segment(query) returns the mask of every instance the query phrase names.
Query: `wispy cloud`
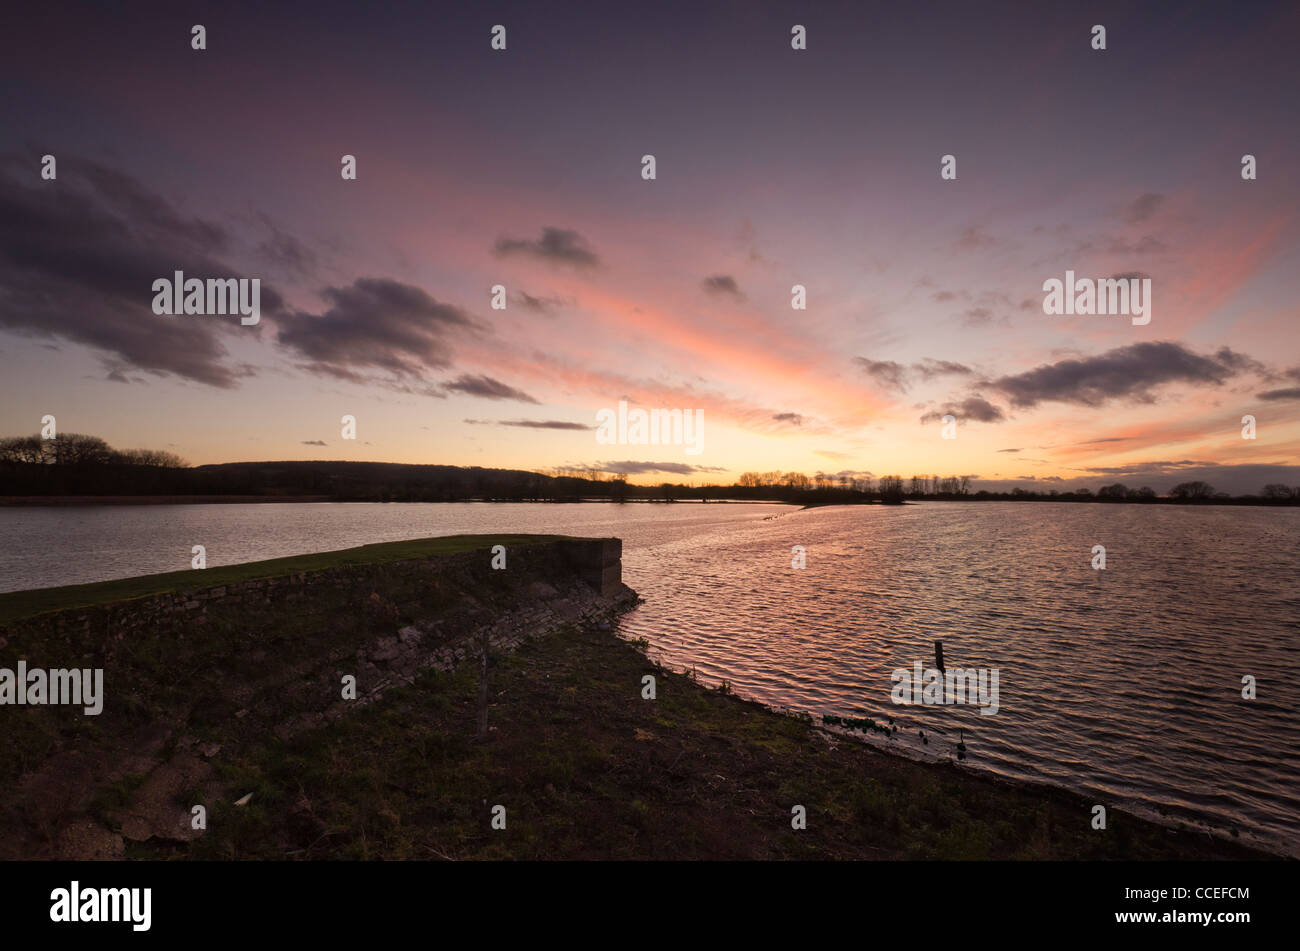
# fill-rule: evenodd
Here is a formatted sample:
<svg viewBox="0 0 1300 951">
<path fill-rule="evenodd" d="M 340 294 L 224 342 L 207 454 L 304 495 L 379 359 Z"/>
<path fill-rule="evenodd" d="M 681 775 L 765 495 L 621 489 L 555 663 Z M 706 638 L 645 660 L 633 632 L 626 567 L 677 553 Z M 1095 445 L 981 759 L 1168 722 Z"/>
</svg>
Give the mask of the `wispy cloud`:
<svg viewBox="0 0 1300 951">
<path fill-rule="evenodd" d="M 614 473 L 626 473 L 630 475 L 661 473 L 677 475 L 690 475 L 694 474 L 725 471 L 724 467 L 708 466 L 700 466 L 683 463 L 636 461 L 617 461 L 599 464 L 598 471 Z"/>
<path fill-rule="evenodd" d="M 476 425 L 493 425 L 524 428 L 556 430 L 589 431 L 595 429 L 591 425 L 568 421 L 548 420 L 497 420 L 465 419 L 464 423 Z"/>
<path fill-rule="evenodd" d="M 502 237 L 497 240 L 494 246 L 495 253 L 500 256 L 523 255 L 554 264 L 567 265 L 582 269 L 599 266 L 599 258 L 589 247 L 586 241 L 577 231 L 544 226 L 541 236 L 537 239 Z"/>
<path fill-rule="evenodd" d="M 740 300 L 745 298 L 733 276 L 719 274 L 704 278 L 701 283 L 704 290 L 709 293 L 715 295 L 730 296 Z"/>
<path fill-rule="evenodd" d="M 1144 193 L 1127 204 L 1124 209 L 1123 214 L 1124 220 L 1130 223 L 1138 223 L 1146 221 L 1152 217 L 1164 203 L 1166 196 L 1156 193 Z"/>
<path fill-rule="evenodd" d="M 563 306 L 570 302 L 562 298 L 554 297 L 535 296 L 521 290 L 515 297 L 516 301 L 528 310 L 548 316 L 552 316 Z"/>
<path fill-rule="evenodd" d="M 924 382 L 943 376 L 967 376 L 974 373 L 970 367 L 955 362 L 925 358 L 919 362 L 906 366 L 895 361 L 885 360 L 874 360 L 862 357 L 855 357 L 854 362 L 873 379 L 887 388 L 901 392 L 905 391 L 918 379 Z"/>
<path fill-rule="evenodd" d="M 488 376 L 464 374 L 450 382 L 441 385 L 445 390 L 492 400 L 509 400 L 534 404 L 538 404 L 539 400 L 517 389 Z"/>
</svg>

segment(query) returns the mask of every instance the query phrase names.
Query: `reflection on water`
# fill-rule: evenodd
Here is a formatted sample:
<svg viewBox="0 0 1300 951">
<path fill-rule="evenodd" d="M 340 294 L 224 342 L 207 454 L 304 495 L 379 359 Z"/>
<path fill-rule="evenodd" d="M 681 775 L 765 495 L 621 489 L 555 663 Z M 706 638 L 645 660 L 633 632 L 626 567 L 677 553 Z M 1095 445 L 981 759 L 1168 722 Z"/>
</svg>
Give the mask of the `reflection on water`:
<svg viewBox="0 0 1300 951">
<path fill-rule="evenodd" d="M 900 729 L 893 743 L 947 759 L 963 730 L 968 765 L 1084 791 L 1101 803 L 1141 806 L 1268 840 L 1272 848 L 1300 855 L 1300 725 L 1300 593 L 1295 584 L 1300 511 L 1289 509 L 1004 503 L 934 503 L 902 507 L 832 507 L 799 511 L 767 505 L 464 505 L 287 504 L 0 509 L 0 591 L 188 568 L 191 545 L 205 544 L 210 566 L 429 535 L 503 531 L 619 536 L 624 539 L 624 579 L 647 600 L 623 624 L 624 634 L 646 638 L 667 664 L 695 667 L 706 682 L 726 680 L 743 696 L 814 713 L 894 719 Z M 902 707 L 890 703 L 891 670 L 933 661 L 934 640 L 942 639 L 948 666 L 999 670 L 1000 710 L 981 717 L 976 706 Z M 1091 547 L 1106 546 L 1107 570 L 1091 570 Z M 1257 678 L 1258 699 L 1241 700 L 1242 676 Z M 791 568 L 793 545 L 806 546 L 807 568 Z"/>
</svg>

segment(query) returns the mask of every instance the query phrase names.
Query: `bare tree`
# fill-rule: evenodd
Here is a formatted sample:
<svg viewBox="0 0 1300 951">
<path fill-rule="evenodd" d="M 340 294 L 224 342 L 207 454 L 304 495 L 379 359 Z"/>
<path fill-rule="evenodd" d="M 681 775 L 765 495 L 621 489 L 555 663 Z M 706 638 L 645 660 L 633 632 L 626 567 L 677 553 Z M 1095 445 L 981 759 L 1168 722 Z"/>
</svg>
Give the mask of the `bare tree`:
<svg viewBox="0 0 1300 951">
<path fill-rule="evenodd" d="M 117 452 L 118 460 L 126 464 L 166 468 L 188 468 L 188 463 L 176 454 L 159 450 L 133 449 Z"/>
<path fill-rule="evenodd" d="M 1214 497 L 1214 490 L 1212 486 L 1202 481 L 1197 480 L 1180 484 L 1171 489 L 1171 496 L 1180 500 L 1202 500 Z"/>
<path fill-rule="evenodd" d="M 902 502 L 904 493 L 904 486 L 902 477 L 897 475 L 887 475 L 881 477 L 879 481 L 879 493 L 882 501 L 891 502 Z"/>
<path fill-rule="evenodd" d="M 45 461 L 44 452 L 41 439 L 38 434 L 33 436 L 11 437 L 0 440 L 0 461 L 35 464 Z"/>
<path fill-rule="evenodd" d="M 102 438 L 76 433 L 64 433 L 56 438 L 41 440 L 45 461 L 58 465 L 87 465 L 106 464 L 114 461 L 115 452 Z"/>
</svg>

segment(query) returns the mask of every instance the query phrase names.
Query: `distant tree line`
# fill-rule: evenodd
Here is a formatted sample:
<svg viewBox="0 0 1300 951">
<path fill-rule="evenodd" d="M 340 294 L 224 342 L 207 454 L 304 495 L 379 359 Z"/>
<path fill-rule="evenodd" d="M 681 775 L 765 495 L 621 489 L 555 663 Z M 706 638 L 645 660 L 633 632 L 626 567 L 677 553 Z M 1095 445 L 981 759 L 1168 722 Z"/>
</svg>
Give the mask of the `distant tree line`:
<svg viewBox="0 0 1300 951">
<path fill-rule="evenodd" d="M 1230 497 L 1202 481 L 1183 482 L 1162 498 L 1150 487 L 1130 488 L 1120 483 L 1089 489 L 1034 491 L 1018 488 L 1008 492 L 972 491 L 973 476 L 885 475 L 875 481 L 866 473 L 745 472 L 734 485 L 661 482 L 655 485 L 631 485 L 627 473 L 570 467 L 543 471 L 365 462 L 317 461 L 247 462 L 192 467 L 173 453 L 153 450 L 116 450 L 98 437 L 69 433 L 45 440 L 37 435 L 0 439 L 0 496 L 147 496 L 152 495 L 310 498 L 335 501 L 438 502 L 447 501 L 573 502 L 587 500 L 671 502 L 681 500 L 721 501 L 726 500 L 778 501 L 812 505 L 877 503 L 902 504 L 909 500 L 979 500 L 1300 505 L 1300 488 L 1269 483 L 1258 496 Z"/>
<path fill-rule="evenodd" d="M 120 450 L 112 448 L 102 438 L 76 433 L 66 433 L 61 436 L 46 439 L 38 435 L 0 438 L 0 462 L 40 464 L 77 467 L 90 467 L 114 465 L 130 465 L 175 468 L 185 468 L 189 464 L 176 454 L 159 450 L 137 449 Z"/>
<path fill-rule="evenodd" d="M 158 494 L 171 490 L 164 488 L 184 478 L 188 463 L 174 453 L 145 449 L 115 449 L 101 438 L 77 433 L 66 433 L 48 439 L 35 435 L 0 439 L 0 495 L 121 495 Z"/>
<path fill-rule="evenodd" d="M 1149 503 L 1276 504 L 1300 504 L 1300 487 L 1293 488 L 1277 483 L 1265 485 L 1259 495 L 1232 496 L 1224 492 L 1219 492 L 1207 483 L 1199 480 L 1181 483 L 1173 487 L 1167 496 L 1161 497 L 1151 487 L 1130 488 L 1121 483 L 1100 487 L 1095 494 L 1088 487 L 1064 491 L 1053 490 L 1036 492 L 1018 488 L 1002 493 L 979 491 L 970 497 L 978 500 L 1047 501 L 1060 501 Z"/>
</svg>

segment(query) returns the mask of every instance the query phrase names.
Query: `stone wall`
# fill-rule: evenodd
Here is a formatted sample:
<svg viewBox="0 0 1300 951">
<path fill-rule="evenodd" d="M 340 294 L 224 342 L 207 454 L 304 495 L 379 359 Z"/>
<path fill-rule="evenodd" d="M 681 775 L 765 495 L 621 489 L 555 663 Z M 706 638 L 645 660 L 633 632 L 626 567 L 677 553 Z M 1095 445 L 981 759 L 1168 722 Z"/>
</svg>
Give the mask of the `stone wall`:
<svg viewBox="0 0 1300 951">
<path fill-rule="evenodd" d="M 194 838 L 188 810 L 177 797 L 199 788 L 208 803 L 229 797 L 216 766 L 273 735 L 286 741 L 301 732 L 324 726 L 417 681 L 429 669 L 445 671 L 511 652 L 531 638 L 553 636 L 584 624 L 607 628 L 638 599 L 621 581 L 621 543 L 616 539 L 563 539 L 507 545 L 505 570 L 493 569 L 489 537 L 481 549 L 392 562 L 345 565 L 271 578 L 203 586 L 201 569 L 191 590 L 39 615 L 0 629 L 0 668 L 23 659 L 32 667 L 104 669 L 103 709 L 90 730 L 80 707 L 0 705 L 0 858 L 119 858 L 126 842 L 157 838 L 183 842 Z M 128 801 L 105 816 L 102 803 L 130 785 Z M 352 680 L 352 696 L 341 690 L 346 678 Z"/>
<path fill-rule="evenodd" d="M 377 564 L 349 565 L 212 587 L 202 586 L 202 570 L 195 570 L 195 587 L 176 592 L 45 614 L 0 626 L 0 647 L 78 643 L 90 647 L 99 637 L 179 636 L 205 623 L 212 608 L 260 610 L 310 601 L 319 591 L 352 591 L 360 602 L 377 594 L 381 602 L 419 611 L 422 586 L 435 579 L 457 576 L 509 587 L 513 582 L 542 580 L 562 584 L 581 579 L 599 596 L 612 597 L 621 590 L 621 539 L 566 539 L 509 547 L 506 571 L 493 571 L 489 549 Z"/>
</svg>

